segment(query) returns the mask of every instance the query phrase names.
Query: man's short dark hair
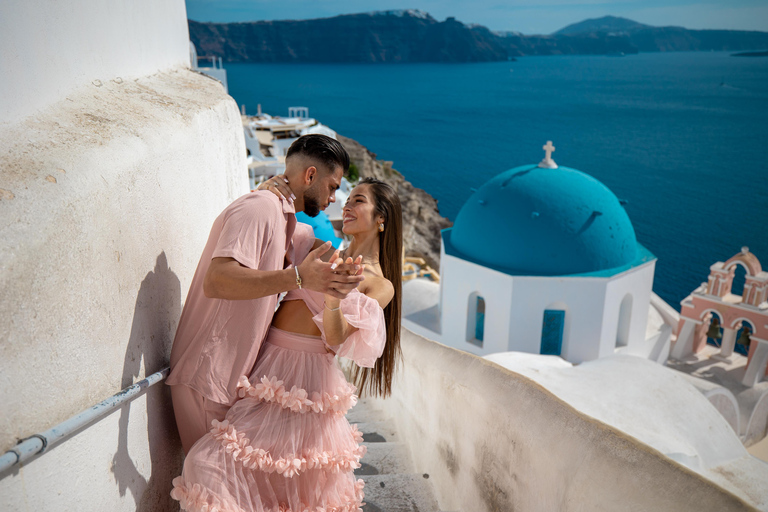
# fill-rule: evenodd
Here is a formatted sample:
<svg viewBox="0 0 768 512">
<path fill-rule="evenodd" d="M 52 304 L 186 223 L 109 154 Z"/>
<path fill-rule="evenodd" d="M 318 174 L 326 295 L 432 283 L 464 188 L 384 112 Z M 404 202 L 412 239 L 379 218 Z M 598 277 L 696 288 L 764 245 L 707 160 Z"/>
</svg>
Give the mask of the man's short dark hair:
<svg viewBox="0 0 768 512">
<path fill-rule="evenodd" d="M 328 136 L 320 134 L 309 134 L 301 137 L 294 141 L 289 148 L 285 158 L 289 158 L 293 155 L 303 155 L 315 159 L 324 165 L 328 171 L 332 171 L 338 165 L 342 167 L 345 173 L 348 171 L 350 163 L 349 155 L 342 145 L 336 140 Z"/>
</svg>

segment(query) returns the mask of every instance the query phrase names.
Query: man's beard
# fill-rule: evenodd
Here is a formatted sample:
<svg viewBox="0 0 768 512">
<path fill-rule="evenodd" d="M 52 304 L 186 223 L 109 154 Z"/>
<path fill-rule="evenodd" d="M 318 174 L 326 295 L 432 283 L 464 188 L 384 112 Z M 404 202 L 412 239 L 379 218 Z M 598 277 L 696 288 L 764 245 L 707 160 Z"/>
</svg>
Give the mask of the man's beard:
<svg viewBox="0 0 768 512">
<path fill-rule="evenodd" d="M 303 196 L 304 207 L 303 212 L 310 217 L 316 217 L 320 213 L 321 209 L 320 201 L 314 194 L 311 187 L 310 189 L 306 190 Z"/>
</svg>

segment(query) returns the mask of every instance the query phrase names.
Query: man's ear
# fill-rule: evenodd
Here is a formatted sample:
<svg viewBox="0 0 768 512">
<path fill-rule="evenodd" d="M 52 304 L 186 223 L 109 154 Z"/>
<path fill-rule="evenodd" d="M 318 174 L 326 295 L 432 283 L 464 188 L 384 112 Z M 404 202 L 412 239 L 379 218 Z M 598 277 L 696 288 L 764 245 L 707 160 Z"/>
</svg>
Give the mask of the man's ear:
<svg viewBox="0 0 768 512">
<path fill-rule="evenodd" d="M 305 173 L 304 178 L 305 184 L 310 185 L 311 185 L 314 180 L 317 176 L 318 172 L 316 167 L 314 166 L 309 166 L 309 167 L 305 169 Z"/>
</svg>

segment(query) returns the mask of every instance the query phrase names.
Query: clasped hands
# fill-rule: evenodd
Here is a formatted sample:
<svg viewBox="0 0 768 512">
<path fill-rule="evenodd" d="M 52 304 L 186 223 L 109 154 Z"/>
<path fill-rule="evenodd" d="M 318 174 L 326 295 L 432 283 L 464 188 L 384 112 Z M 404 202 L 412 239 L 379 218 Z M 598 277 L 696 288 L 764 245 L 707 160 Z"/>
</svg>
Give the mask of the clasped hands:
<svg viewBox="0 0 768 512">
<path fill-rule="evenodd" d="M 341 258 L 339 249 L 335 251 L 327 263 L 320 258 L 332 248 L 331 242 L 327 242 L 310 252 L 298 268 L 304 287 L 314 291 L 326 294 L 326 305 L 331 308 L 337 307 L 340 300 L 344 298 L 364 280 L 362 260 L 362 255 L 354 260 L 347 257 L 346 261 Z"/>
</svg>

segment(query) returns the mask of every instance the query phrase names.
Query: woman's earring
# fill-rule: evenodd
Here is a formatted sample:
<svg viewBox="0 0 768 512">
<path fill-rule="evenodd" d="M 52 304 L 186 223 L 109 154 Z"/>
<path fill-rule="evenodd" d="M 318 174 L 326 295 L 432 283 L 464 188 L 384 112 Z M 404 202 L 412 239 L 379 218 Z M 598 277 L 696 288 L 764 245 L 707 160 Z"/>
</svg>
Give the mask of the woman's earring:
<svg viewBox="0 0 768 512">
<path fill-rule="evenodd" d="M 379 232 L 383 232 L 384 230 L 384 225 L 385 224 L 381 223 L 378 228 Z"/>
</svg>

